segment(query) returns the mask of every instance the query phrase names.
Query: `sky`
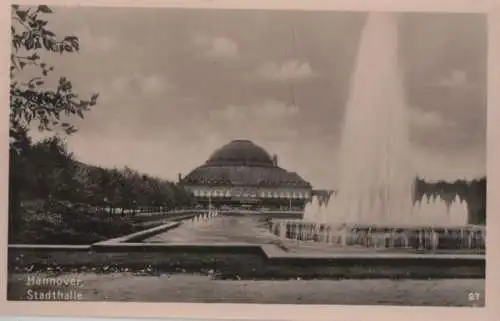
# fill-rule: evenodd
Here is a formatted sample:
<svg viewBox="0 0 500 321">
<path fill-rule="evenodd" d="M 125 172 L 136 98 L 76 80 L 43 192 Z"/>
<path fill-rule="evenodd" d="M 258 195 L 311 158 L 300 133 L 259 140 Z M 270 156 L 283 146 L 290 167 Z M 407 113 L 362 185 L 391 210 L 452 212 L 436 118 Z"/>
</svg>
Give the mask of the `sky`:
<svg viewBox="0 0 500 321">
<path fill-rule="evenodd" d="M 214 150 L 234 139 L 248 139 L 263 147 L 271 154 L 278 154 L 280 166 L 297 173 L 318 188 L 334 188 L 339 169 L 337 163 L 343 117 L 349 93 L 349 82 L 366 13 L 357 12 L 327 12 L 194 9 L 57 7 L 49 19 L 49 27 L 59 34 L 79 36 L 81 49 L 79 54 L 43 56 L 56 68 L 55 75 L 66 75 L 83 98 L 93 92 L 100 93 L 98 105 L 81 120 L 73 120 L 80 131 L 67 139 L 69 148 L 80 161 L 103 166 L 126 166 L 174 181 L 179 173 L 186 174 L 204 162 Z M 411 157 L 418 174 L 429 180 L 469 179 L 485 175 L 486 143 L 486 59 L 487 52 L 486 21 L 485 16 L 466 14 L 412 14 L 403 14 L 399 28 L 399 56 L 410 114 Z"/>
</svg>

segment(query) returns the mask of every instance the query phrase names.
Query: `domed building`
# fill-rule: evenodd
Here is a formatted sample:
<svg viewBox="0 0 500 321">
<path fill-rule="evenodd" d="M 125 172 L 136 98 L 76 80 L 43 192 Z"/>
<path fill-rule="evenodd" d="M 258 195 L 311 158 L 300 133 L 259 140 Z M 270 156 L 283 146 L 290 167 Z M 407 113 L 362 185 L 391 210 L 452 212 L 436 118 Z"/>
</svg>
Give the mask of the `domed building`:
<svg viewBox="0 0 500 321">
<path fill-rule="evenodd" d="M 248 140 L 234 140 L 215 151 L 204 164 L 196 168 L 184 177 L 179 176 L 180 183 L 195 196 L 200 204 L 219 206 L 225 205 L 233 207 L 260 208 L 290 210 L 302 210 L 311 197 L 312 186 L 295 172 L 291 172 L 279 167 L 277 155 L 272 156 L 261 147 Z"/>
</svg>

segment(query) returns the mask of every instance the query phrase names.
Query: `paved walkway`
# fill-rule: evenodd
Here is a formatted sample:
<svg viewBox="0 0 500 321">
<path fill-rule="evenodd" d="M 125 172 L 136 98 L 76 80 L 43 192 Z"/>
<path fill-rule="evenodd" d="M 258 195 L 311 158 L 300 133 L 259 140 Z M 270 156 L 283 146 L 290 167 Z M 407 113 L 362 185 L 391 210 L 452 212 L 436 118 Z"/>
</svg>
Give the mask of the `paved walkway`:
<svg viewBox="0 0 500 321">
<path fill-rule="evenodd" d="M 268 231 L 267 224 L 264 220 L 254 216 L 220 216 L 203 221 L 192 223 L 184 221 L 182 225 L 176 228 L 154 236 L 143 241 L 145 242 L 160 243 L 237 243 L 264 244 L 279 240 L 278 238 Z"/>
<path fill-rule="evenodd" d="M 415 280 L 315 280 L 263 281 L 234 281 L 212 280 L 209 276 L 181 274 L 177 275 L 143 276 L 128 273 L 99 274 L 87 273 L 83 274 L 64 274 L 56 278 L 78 281 L 82 286 L 76 290 L 84 301 L 104 301 L 167 302 L 269 303 L 282 304 L 338 304 L 436 306 L 484 306 L 484 295 L 485 281 L 480 279 Z M 67 291 L 69 288 L 59 287 L 27 286 L 27 274 L 15 274 L 10 276 L 8 299 L 26 299 L 28 290 L 43 292 L 49 289 Z M 471 292 L 479 292 L 479 300 L 475 302 L 468 301 Z M 43 278 L 48 276 L 39 274 L 37 278 Z"/>
<path fill-rule="evenodd" d="M 184 221 L 179 227 L 159 234 L 144 240 L 143 242 L 150 243 L 207 244 L 235 244 L 239 243 L 250 244 L 281 244 L 287 251 L 272 247 L 267 247 L 270 254 L 275 254 L 275 256 L 288 256 L 321 257 L 331 255 L 335 256 L 341 254 L 358 256 L 364 254 L 372 256 L 377 255 L 387 255 L 388 252 L 400 254 L 404 256 L 411 256 L 416 254 L 414 250 L 402 249 L 380 248 L 367 248 L 363 246 L 352 246 L 344 247 L 338 244 L 329 244 L 318 242 L 307 242 L 282 239 L 268 231 L 268 224 L 264 219 L 257 216 L 220 216 L 195 223 L 191 223 Z M 447 250 L 439 254 L 456 254 L 457 257 L 466 256 L 481 256 L 481 253 L 471 250 L 463 250 L 451 251 Z"/>
</svg>

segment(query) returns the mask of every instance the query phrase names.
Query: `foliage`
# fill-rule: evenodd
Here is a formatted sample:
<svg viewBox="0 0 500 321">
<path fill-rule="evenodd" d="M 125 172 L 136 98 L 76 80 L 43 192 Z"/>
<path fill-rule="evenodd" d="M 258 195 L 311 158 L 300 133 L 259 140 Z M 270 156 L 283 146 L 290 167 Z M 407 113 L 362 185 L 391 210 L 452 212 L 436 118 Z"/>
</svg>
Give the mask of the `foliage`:
<svg viewBox="0 0 500 321">
<path fill-rule="evenodd" d="M 94 94 L 88 99 L 81 99 L 73 90 L 73 86 L 70 80 L 63 76 L 51 86 L 49 73 L 54 72 L 54 67 L 47 62 L 48 54 L 62 54 L 78 52 L 80 48 L 78 39 L 75 35 L 59 38 L 48 26 L 47 17 L 54 11 L 46 5 L 40 5 L 34 8 L 22 8 L 18 5 L 12 5 L 11 10 L 10 101 L 10 126 L 9 135 L 10 139 L 9 196 L 9 237 L 19 232 L 21 227 L 21 193 L 29 193 L 37 187 L 41 189 L 37 192 L 51 198 L 53 193 L 60 194 L 62 190 L 55 190 L 53 185 L 59 183 L 57 176 L 62 175 L 67 177 L 69 172 L 63 170 L 59 162 L 55 167 L 62 173 L 52 172 L 51 180 L 40 177 L 41 173 L 31 172 L 32 176 L 24 175 L 21 171 L 30 169 L 27 158 L 34 159 L 30 154 L 40 153 L 39 149 L 32 150 L 29 132 L 34 127 L 41 131 L 50 131 L 56 129 L 61 129 L 67 134 L 73 134 L 77 129 L 68 122 L 73 115 L 83 118 L 85 112 L 97 103 L 98 94 Z M 26 189 L 31 183 L 36 185 Z"/>
<path fill-rule="evenodd" d="M 97 103 L 98 93 L 82 100 L 73 89 L 73 83 L 65 76 L 55 77 L 54 66 L 48 63 L 50 55 L 61 55 L 80 52 L 79 38 L 74 35 L 59 37 L 49 28 L 48 18 L 54 10 L 45 5 L 24 8 L 13 4 L 11 12 L 10 121 L 9 215 L 9 240 L 19 242 L 89 242 L 130 232 L 134 226 L 124 217 L 140 210 L 154 210 L 187 206 L 192 202 L 190 195 L 173 183 L 138 173 L 128 168 L 120 169 L 108 169 L 89 166 L 75 160 L 61 139 L 55 136 L 33 145 L 28 131 L 35 129 L 42 132 L 60 130 L 69 135 L 77 130 L 70 120 L 76 116 L 81 118 Z"/>
<path fill-rule="evenodd" d="M 67 151 L 67 147 L 59 137 L 52 137 L 31 145 L 20 154 L 15 153 L 10 184 L 16 184 L 16 198 L 22 205 L 21 218 L 9 224 L 18 224 L 22 228 L 10 238 L 14 242 L 87 243 L 131 233 L 134 229 L 131 217 L 138 212 L 167 210 L 190 207 L 194 204 L 190 194 L 175 183 L 139 173 L 127 167 L 108 169 L 84 164 L 75 160 L 73 155 Z"/>
<path fill-rule="evenodd" d="M 97 211 L 86 205 L 71 205 L 64 202 L 55 201 L 50 204 L 45 203 L 33 204 L 25 209 L 25 214 L 23 218 L 23 231 L 13 237 L 13 242 L 18 243 L 43 244 L 86 244 L 122 235 L 131 233 L 136 231 L 136 227 L 128 220 L 124 220 L 120 217 L 112 217 L 107 213 L 103 211 Z M 46 210 L 50 208 L 50 212 Z"/>
<path fill-rule="evenodd" d="M 475 179 L 470 181 L 462 180 L 457 180 L 453 182 L 437 181 L 439 182 L 427 182 L 419 178 L 416 179 L 415 190 L 415 200 L 421 200 L 424 195 L 433 196 L 440 196 L 444 200 L 450 202 L 458 195 L 463 200 L 467 201 L 469 207 L 470 219 L 471 224 L 486 224 L 486 188 L 487 183 L 485 177 L 479 179 Z"/>
<path fill-rule="evenodd" d="M 98 95 L 94 94 L 88 99 L 82 99 L 74 92 L 72 82 L 65 77 L 60 77 L 55 88 L 50 89 L 46 81 L 48 75 L 55 68 L 42 60 L 42 53 L 56 53 L 61 54 L 79 52 L 79 39 L 75 36 L 69 36 L 59 39 L 54 32 L 47 28 L 48 22 L 45 17 L 54 11 L 45 5 L 40 5 L 36 8 L 21 8 L 17 5 L 13 5 L 11 12 L 11 36 L 10 97 L 10 138 L 11 147 L 19 148 L 18 143 L 23 141 L 29 128 L 35 125 L 41 131 L 50 131 L 56 128 L 61 128 L 68 134 L 75 132 L 75 127 L 64 120 L 64 116 L 76 115 L 83 118 L 86 111 L 96 104 Z"/>
</svg>

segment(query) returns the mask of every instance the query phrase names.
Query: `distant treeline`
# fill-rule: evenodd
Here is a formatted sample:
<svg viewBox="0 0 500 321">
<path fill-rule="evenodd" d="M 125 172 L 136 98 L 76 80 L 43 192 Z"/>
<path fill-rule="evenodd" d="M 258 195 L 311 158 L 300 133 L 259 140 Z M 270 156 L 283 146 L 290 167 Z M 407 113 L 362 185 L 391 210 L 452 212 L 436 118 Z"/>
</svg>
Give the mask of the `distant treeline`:
<svg viewBox="0 0 500 321">
<path fill-rule="evenodd" d="M 486 187 L 487 183 L 485 177 L 479 179 L 475 179 L 471 181 L 463 180 L 457 180 L 453 182 L 438 181 L 436 182 L 426 182 L 420 178 L 416 178 L 415 191 L 415 200 L 421 200 L 425 195 L 430 196 L 439 196 L 450 203 L 457 195 L 463 200 L 467 201 L 469 209 L 469 224 L 486 224 Z"/>
<path fill-rule="evenodd" d="M 9 205 L 9 241 L 14 242 L 28 243 L 35 242 L 62 243 L 85 243 L 133 232 L 134 226 L 127 216 L 140 211 L 148 211 L 167 210 L 190 207 L 194 204 L 194 200 L 188 192 L 173 182 L 140 173 L 127 167 L 121 169 L 115 168 L 111 169 L 88 165 L 77 161 L 58 137 L 53 137 L 34 144 L 28 140 L 19 148 L 10 150 Z"/>
<path fill-rule="evenodd" d="M 423 179 L 418 177 L 415 179 L 414 202 L 421 201 L 426 195 L 429 197 L 437 197 L 438 195 L 449 204 L 454 200 L 457 195 L 468 204 L 469 216 L 469 224 L 486 224 L 486 177 L 475 179 L 470 181 L 464 180 L 457 180 L 453 182 L 440 181 L 434 182 L 427 182 Z M 332 195 L 336 194 L 336 191 L 326 190 L 316 190 L 312 193 L 317 196 L 321 202 L 328 202 L 331 196 Z"/>
</svg>

